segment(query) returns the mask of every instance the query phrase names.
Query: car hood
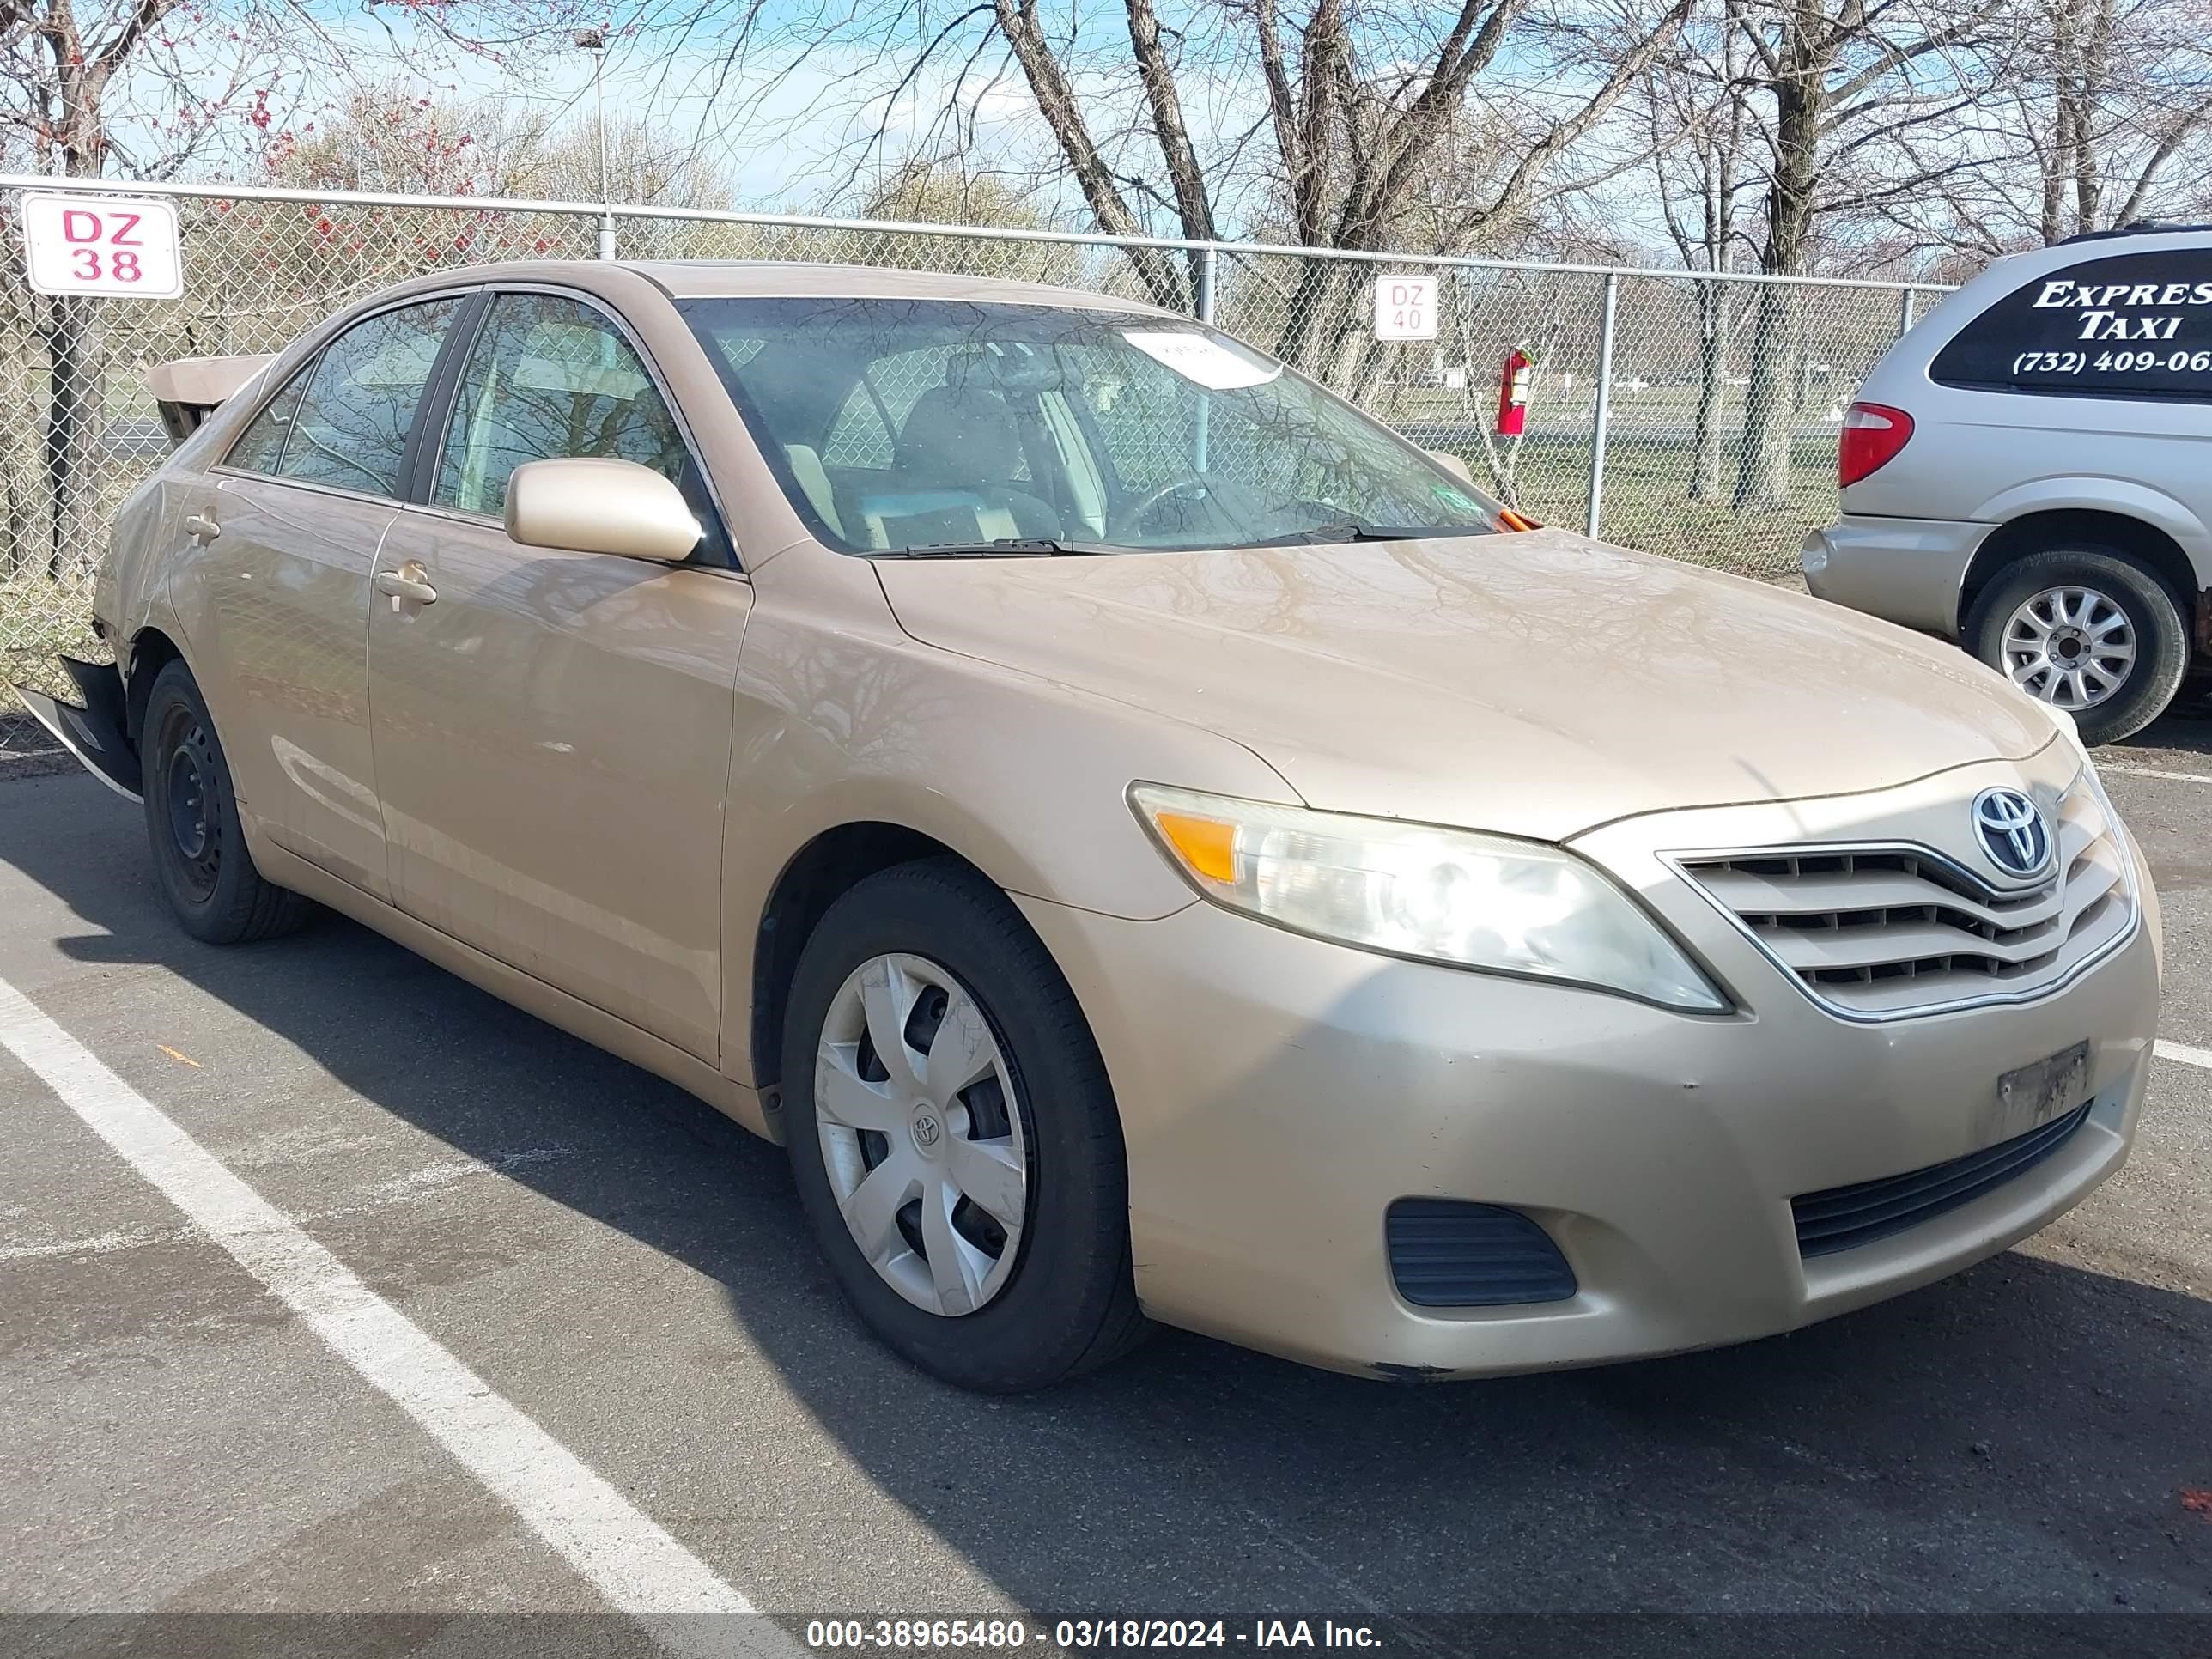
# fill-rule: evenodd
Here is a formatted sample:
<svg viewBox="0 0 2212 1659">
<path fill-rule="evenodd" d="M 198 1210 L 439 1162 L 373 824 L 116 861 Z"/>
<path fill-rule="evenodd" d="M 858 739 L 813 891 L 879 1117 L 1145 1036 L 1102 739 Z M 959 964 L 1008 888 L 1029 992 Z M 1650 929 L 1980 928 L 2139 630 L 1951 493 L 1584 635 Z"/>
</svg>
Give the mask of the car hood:
<svg viewBox="0 0 2212 1659">
<path fill-rule="evenodd" d="M 1951 647 L 1804 595 L 1549 530 L 1522 534 L 1231 551 L 875 562 L 899 624 L 917 640 L 1219 732 L 1257 752 L 1313 807 L 1468 826 L 1553 840 L 1637 812 L 1875 790 L 1968 763 L 2028 757 L 2056 738 L 2051 721 L 1992 674 Z"/>
</svg>

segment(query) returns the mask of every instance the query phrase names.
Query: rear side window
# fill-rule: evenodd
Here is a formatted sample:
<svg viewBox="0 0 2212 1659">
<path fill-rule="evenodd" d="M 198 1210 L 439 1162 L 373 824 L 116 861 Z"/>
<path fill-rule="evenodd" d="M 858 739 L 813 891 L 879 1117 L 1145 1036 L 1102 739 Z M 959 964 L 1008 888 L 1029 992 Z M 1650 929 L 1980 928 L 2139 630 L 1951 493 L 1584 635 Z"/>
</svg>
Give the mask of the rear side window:
<svg viewBox="0 0 2212 1659">
<path fill-rule="evenodd" d="M 2095 259 L 2033 280 L 1991 305 L 1937 354 L 1929 373 L 1937 383 L 1957 387 L 2063 395 L 2212 402 L 2212 246 L 2126 253 Z"/>
<path fill-rule="evenodd" d="M 312 370 L 312 365 L 299 371 L 244 431 L 226 458 L 226 465 L 245 471 L 272 475 L 278 471 L 286 440 Z"/>
<path fill-rule="evenodd" d="M 457 296 L 380 313 L 347 329 L 322 351 L 293 416 L 279 466 L 281 477 L 396 498 L 407 440 L 445 334 L 464 301 Z"/>
</svg>

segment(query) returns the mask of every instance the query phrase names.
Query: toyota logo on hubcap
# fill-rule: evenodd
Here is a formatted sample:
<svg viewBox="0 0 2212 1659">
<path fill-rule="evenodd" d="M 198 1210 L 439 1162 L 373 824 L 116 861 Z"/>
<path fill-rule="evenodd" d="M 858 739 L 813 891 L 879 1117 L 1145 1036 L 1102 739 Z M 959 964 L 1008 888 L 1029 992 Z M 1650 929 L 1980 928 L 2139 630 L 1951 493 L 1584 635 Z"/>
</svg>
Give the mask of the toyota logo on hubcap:
<svg viewBox="0 0 2212 1659">
<path fill-rule="evenodd" d="M 914 1118 L 912 1125 L 912 1133 L 918 1146 L 925 1150 L 935 1146 L 940 1136 L 940 1125 L 937 1116 L 923 1112 Z"/>
<path fill-rule="evenodd" d="M 1984 790 L 1976 798 L 1972 808 L 1973 823 L 1983 851 L 2000 871 L 2018 878 L 2032 877 L 2042 871 L 2051 857 L 2050 835 L 2043 815 L 2029 798 L 2015 789 L 1999 787 Z"/>
</svg>

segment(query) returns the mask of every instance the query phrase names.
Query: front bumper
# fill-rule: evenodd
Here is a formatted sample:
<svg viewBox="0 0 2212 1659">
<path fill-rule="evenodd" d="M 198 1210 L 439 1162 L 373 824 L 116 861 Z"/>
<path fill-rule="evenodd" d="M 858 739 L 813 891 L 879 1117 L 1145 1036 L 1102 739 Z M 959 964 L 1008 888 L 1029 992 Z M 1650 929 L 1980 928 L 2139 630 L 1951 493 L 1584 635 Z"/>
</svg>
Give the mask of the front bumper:
<svg viewBox="0 0 2212 1659">
<path fill-rule="evenodd" d="M 1801 550 L 1801 564 L 1810 591 L 1816 596 L 1956 642 L 1961 636 L 1961 590 L 1975 551 L 1995 526 L 1985 523 L 1845 515 L 1836 524 L 1808 533 Z"/>
<path fill-rule="evenodd" d="M 1119 1100 L 1128 1152 L 1133 1252 L 1139 1297 L 1153 1317 L 1309 1363 L 1371 1376 L 1472 1376 L 1604 1362 L 1720 1345 L 1787 1330 L 1923 1285 L 1998 1251 L 2077 1203 L 2124 1160 L 2144 1094 L 2159 994 L 2152 926 L 2142 926 L 2090 972 L 2040 1000 L 1868 1026 L 1826 1014 L 1746 942 L 1699 919 L 1695 894 L 1647 895 L 1747 1005 L 1729 1017 L 1688 1017 L 1613 996 L 1393 960 L 1291 934 L 1199 902 L 1164 920 L 1137 923 L 1025 899 L 1021 902 L 1090 1012 Z M 1999 1077 L 2086 1040 L 2093 1105 L 2085 1123 L 2051 1155 L 1992 1190 L 1908 1230 L 1834 1255 L 1800 1258 L 1790 1199 L 1942 1164 L 1991 1144 L 1988 1110 Z M 1406 1196 L 1509 1206 L 1540 1223 L 1571 1264 L 1579 1289 L 1565 1301 L 1493 1308 L 1414 1307 L 1396 1292 L 1386 1250 L 1385 1212 Z M 1627 871 L 1636 857 L 1614 845 L 1601 861 Z M 2155 903 L 2136 857 L 2142 903 Z"/>
</svg>

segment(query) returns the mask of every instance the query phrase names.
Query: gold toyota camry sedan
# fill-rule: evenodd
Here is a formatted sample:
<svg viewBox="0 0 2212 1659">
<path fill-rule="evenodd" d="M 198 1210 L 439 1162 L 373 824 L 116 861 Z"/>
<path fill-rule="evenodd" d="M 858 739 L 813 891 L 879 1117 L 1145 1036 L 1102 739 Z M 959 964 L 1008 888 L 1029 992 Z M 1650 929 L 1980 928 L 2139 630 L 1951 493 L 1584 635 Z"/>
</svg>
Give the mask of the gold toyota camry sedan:
<svg viewBox="0 0 2212 1659">
<path fill-rule="evenodd" d="M 815 1239 L 861 1321 L 922 1369 L 985 1390 L 1045 1386 L 1122 1353 L 1155 1320 L 1370 1377 L 1458 1377 L 1653 1356 L 1779 1333 L 1917 1286 L 1996 1252 L 2076 1204 L 2124 1160 L 2143 1099 L 2159 994 L 2159 919 L 2148 873 L 2067 720 L 1949 648 L 1831 605 L 1528 525 L 1354 408 L 1226 333 L 1101 295 L 941 276 L 790 264 L 544 263 L 444 272 L 355 304 L 271 360 L 191 360 L 155 372 L 177 452 L 122 509 L 95 602 L 116 666 L 71 665 L 82 703 L 26 696 L 94 771 L 143 805 L 158 884 L 188 933 L 222 944 L 268 937 L 324 905 L 692 1092 L 787 1149 Z"/>
</svg>

